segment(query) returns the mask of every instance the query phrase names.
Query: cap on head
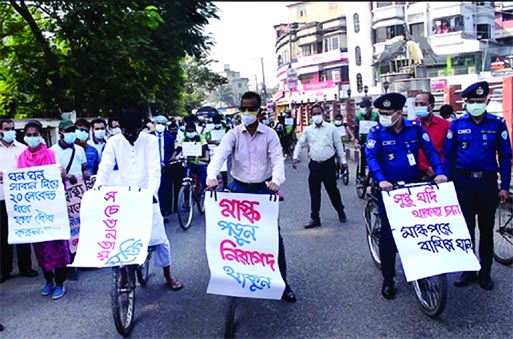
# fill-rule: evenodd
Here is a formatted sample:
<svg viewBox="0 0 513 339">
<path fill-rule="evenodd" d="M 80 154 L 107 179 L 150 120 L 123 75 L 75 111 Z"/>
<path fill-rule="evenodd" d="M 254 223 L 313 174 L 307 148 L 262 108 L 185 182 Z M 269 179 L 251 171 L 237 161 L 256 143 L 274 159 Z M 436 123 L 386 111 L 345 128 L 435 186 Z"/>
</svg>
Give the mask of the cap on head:
<svg viewBox="0 0 513 339">
<path fill-rule="evenodd" d="M 469 86 L 465 89 L 462 91 L 461 96 L 463 98 L 480 98 L 487 97 L 489 93 L 489 85 L 487 81 L 480 81 L 482 82 L 477 82 Z"/>
<path fill-rule="evenodd" d="M 372 106 L 372 102 L 368 99 L 364 99 L 359 103 L 361 104 L 359 104 L 361 108 L 367 107 L 371 107 Z"/>
<path fill-rule="evenodd" d="M 403 109 L 404 105 L 406 101 L 406 97 L 400 93 L 396 93 L 392 92 L 393 93 L 388 93 L 381 96 L 377 98 L 374 102 L 374 107 L 378 109 L 389 110 L 398 110 Z"/>
<path fill-rule="evenodd" d="M 61 131 L 65 131 L 72 128 L 69 127 L 72 127 L 74 131 L 76 128 L 72 120 L 68 119 L 64 119 L 59 123 L 58 128 Z"/>
<path fill-rule="evenodd" d="M 161 115 L 158 116 L 154 118 L 154 123 L 162 123 L 167 124 L 168 120 L 165 116 Z"/>
</svg>

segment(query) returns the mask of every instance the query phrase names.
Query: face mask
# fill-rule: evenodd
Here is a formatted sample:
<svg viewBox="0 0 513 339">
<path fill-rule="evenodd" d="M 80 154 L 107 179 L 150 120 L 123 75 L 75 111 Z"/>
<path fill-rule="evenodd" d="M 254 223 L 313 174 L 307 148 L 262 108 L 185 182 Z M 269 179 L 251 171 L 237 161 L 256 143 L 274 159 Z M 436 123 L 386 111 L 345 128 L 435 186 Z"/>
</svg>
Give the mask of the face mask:
<svg viewBox="0 0 513 339">
<path fill-rule="evenodd" d="M 196 137 L 197 136 L 197 132 L 185 132 L 186 137 L 190 139 L 192 139 Z"/>
<path fill-rule="evenodd" d="M 111 132 L 111 135 L 115 135 L 121 133 L 121 129 L 118 127 L 114 127 L 116 128 L 112 128 L 110 132 Z"/>
<path fill-rule="evenodd" d="M 269 120 L 267 119 L 265 119 L 261 122 L 265 125 L 269 125 Z"/>
<path fill-rule="evenodd" d="M 69 144 L 73 144 L 75 141 L 77 137 L 75 132 L 67 132 L 69 133 L 64 133 L 64 137 L 63 139 L 65 143 Z"/>
<path fill-rule="evenodd" d="M 467 111 L 473 116 L 476 117 L 482 115 L 486 110 L 486 104 L 484 103 L 474 103 L 470 104 L 467 104 L 466 107 Z"/>
<path fill-rule="evenodd" d="M 41 143 L 42 141 L 42 137 L 40 136 L 29 136 L 31 137 L 25 136 L 24 139 L 25 143 L 32 149 L 34 149 L 38 147 Z"/>
<path fill-rule="evenodd" d="M 256 112 L 253 112 L 249 113 L 243 113 L 241 119 L 245 126 L 247 126 L 251 125 L 257 121 Z"/>
<path fill-rule="evenodd" d="M 165 129 L 166 128 L 165 126 L 161 124 L 157 124 L 155 127 L 155 129 L 158 133 L 162 133 Z"/>
<path fill-rule="evenodd" d="M 418 106 L 420 107 L 415 107 L 415 113 L 417 117 L 422 118 L 426 118 L 429 114 L 429 110 L 428 112 L 427 106 Z"/>
<path fill-rule="evenodd" d="M 89 135 L 89 133 L 84 131 L 78 130 L 76 132 L 76 138 L 81 141 L 86 141 L 88 139 Z"/>
<path fill-rule="evenodd" d="M 215 123 L 214 128 L 219 129 L 223 126 L 220 124 L 216 124 Z"/>
<path fill-rule="evenodd" d="M 319 125 L 323 122 L 323 118 L 322 114 L 320 114 L 312 116 L 312 119 L 315 124 Z"/>
<path fill-rule="evenodd" d="M 364 108 L 360 108 L 360 113 L 363 115 L 367 114 L 366 113 L 366 109 Z"/>
<path fill-rule="evenodd" d="M 381 115 L 379 115 L 379 121 L 382 126 L 386 127 L 390 127 L 394 125 L 397 120 L 398 119 L 394 120 L 392 119 L 392 115 L 387 116 Z"/>
<path fill-rule="evenodd" d="M 16 136 L 16 131 L 12 130 L 8 130 L 10 131 L 5 131 L 4 130 L 3 135 L 2 139 L 6 142 L 9 143 L 13 142 Z"/>
<path fill-rule="evenodd" d="M 334 124 L 336 125 L 334 126 L 341 126 L 342 125 L 342 121 L 338 120 L 336 120 Z"/>
<path fill-rule="evenodd" d="M 105 135 L 105 130 L 94 130 L 94 135 L 96 139 L 104 139 Z"/>
</svg>

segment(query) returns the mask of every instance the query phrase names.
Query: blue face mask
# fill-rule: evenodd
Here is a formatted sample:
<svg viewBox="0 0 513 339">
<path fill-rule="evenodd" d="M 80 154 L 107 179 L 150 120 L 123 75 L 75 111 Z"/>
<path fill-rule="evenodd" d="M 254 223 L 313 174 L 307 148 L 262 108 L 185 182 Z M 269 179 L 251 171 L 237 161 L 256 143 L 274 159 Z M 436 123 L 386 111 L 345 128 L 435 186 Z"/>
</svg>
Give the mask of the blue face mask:
<svg viewBox="0 0 513 339">
<path fill-rule="evenodd" d="M 415 113 L 417 117 L 422 118 L 426 118 L 429 114 L 429 112 L 427 106 L 418 106 L 420 107 L 415 107 Z"/>
<path fill-rule="evenodd" d="M 196 137 L 197 136 L 197 132 L 186 132 L 185 134 L 187 138 L 192 139 Z"/>
<path fill-rule="evenodd" d="M 16 131 L 12 130 L 8 130 L 10 131 L 3 131 L 3 135 L 2 139 L 6 142 L 9 143 L 13 142 L 16 136 Z"/>
<path fill-rule="evenodd" d="M 86 141 L 88 139 L 89 135 L 89 133 L 85 131 L 79 130 L 77 130 L 76 133 L 76 138 L 81 141 Z"/>
<path fill-rule="evenodd" d="M 214 128 L 219 129 L 223 126 L 220 124 L 216 124 L 215 123 Z"/>
<path fill-rule="evenodd" d="M 38 147 L 41 143 L 42 141 L 42 137 L 40 136 L 25 136 L 24 139 L 25 143 L 32 149 L 34 149 Z"/>
<path fill-rule="evenodd" d="M 65 143 L 69 144 L 73 144 L 75 141 L 77 137 L 75 132 L 67 132 L 69 133 L 64 133 L 64 135 L 63 139 Z"/>
</svg>

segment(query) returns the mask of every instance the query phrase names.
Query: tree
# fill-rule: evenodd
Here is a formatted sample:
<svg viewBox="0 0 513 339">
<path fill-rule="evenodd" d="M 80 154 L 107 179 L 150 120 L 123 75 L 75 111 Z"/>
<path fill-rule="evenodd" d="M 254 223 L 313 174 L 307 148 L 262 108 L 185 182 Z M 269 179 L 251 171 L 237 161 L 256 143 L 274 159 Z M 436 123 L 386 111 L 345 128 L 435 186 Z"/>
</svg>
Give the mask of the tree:
<svg viewBox="0 0 513 339">
<path fill-rule="evenodd" d="M 117 112 L 122 107 L 132 105 L 146 105 L 150 102 L 160 111 L 183 111 L 183 97 L 187 76 L 182 66 L 184 58 L 191 56 L 199 60 L 205 57 L 213 43 L 211 37 L 203 35 L 202 31 L 211 19 L 218 19 L 216 6 L 211 2 L 180 2 L 136 1 L 93 2 L 58 1 L 30 2 L 9 0 L 9 3 L 0 3 L 1 36 L 4 42 L 0 47 L 0 115 L 16 113 L 16 117 L 32 116 L 37 117 L 58 116 L 61 111 L 75 110 L 93 115 L 103 115 L 107 112 Z"/>
</svg>

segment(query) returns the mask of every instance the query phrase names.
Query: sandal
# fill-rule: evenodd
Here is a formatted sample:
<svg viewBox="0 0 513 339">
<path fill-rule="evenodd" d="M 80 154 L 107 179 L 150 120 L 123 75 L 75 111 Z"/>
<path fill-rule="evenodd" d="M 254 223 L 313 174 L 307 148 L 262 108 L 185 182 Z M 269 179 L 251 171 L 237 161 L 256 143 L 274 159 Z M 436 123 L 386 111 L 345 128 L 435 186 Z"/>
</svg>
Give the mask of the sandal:
<svg viewBox="0 0 513 339">
<path fill-rule="evenodd" d="M 168 283 L 166 283 L 169 288 L 175 291 L 181 290 L 184 287 L 181 282 L 177 279 L 173 277 L 171 277 L 171 279 L 166 282 Z"/>
</svg>

